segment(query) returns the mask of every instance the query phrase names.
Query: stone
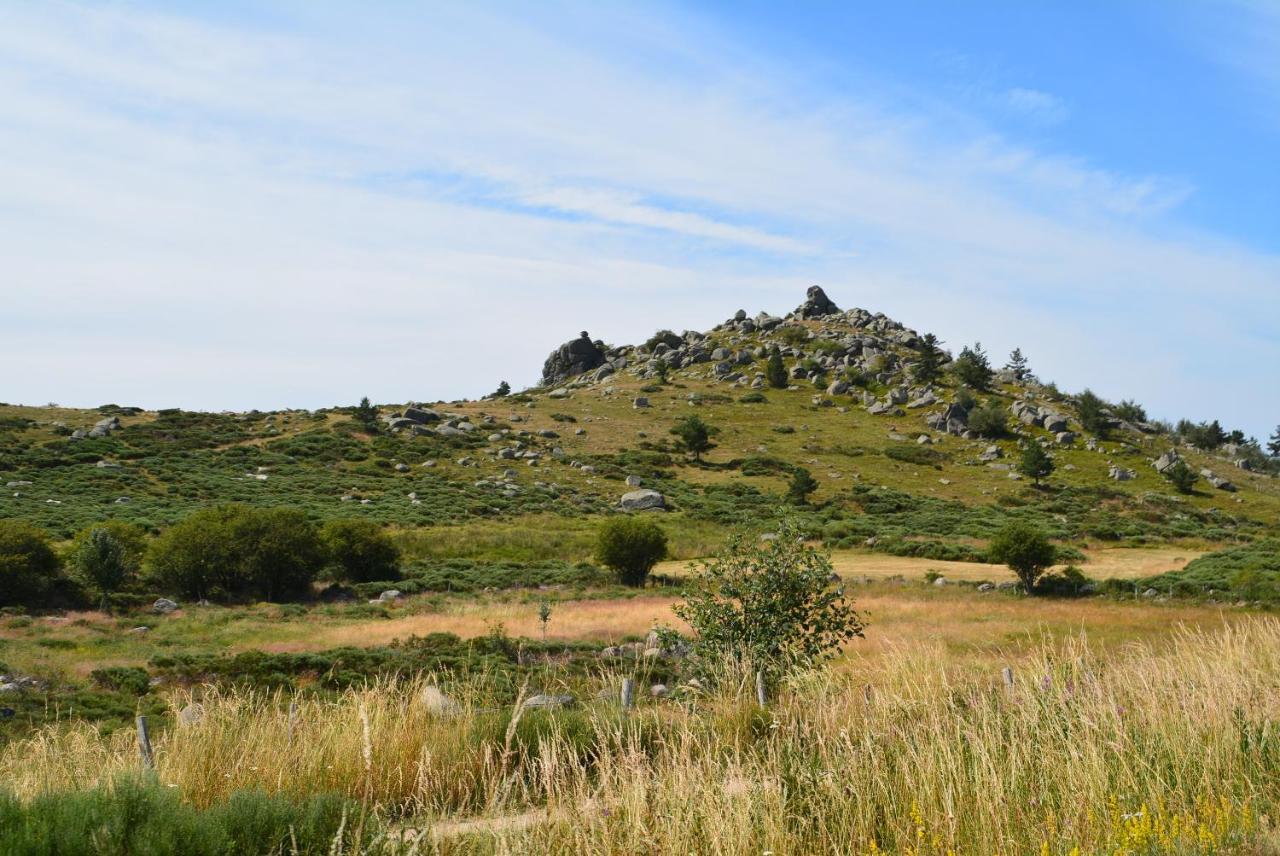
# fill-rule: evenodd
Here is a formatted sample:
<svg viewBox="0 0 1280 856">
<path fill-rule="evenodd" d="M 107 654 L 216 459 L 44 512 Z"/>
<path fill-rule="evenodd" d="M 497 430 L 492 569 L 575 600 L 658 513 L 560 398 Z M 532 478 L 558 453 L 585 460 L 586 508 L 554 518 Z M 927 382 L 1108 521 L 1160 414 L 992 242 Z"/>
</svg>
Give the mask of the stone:
<svg viewBox="0 0 1280 856">
<path fill-rule="evenodd" d="M 411 468 L 407 464 L 403 463 L 397 463 L 394 468 L 397 472 L 405 473 L 409 472 Z"/>
<path fill-rule="evenodd" d="M 1175 450 L 1169 450 L 1159 457 L 1154 463 L 1154 467 L 1158 473 L 1162 474 L 1171 468 L 1182 459 Z"/>
<path fill-rule="evenodd" d="M 644 396 L 637 396 L 633 401 L 633 408 L 638 409 L 650 407 L 649 399 Z"/>
<path fill-rule="evenodd" d="M 390 590 L 386 590 L 380 593 L 378 601 L 383 602 L 389 602 L 398 600 L 404 595 L 398 590 L 392 589 Z"/>
<path fill-rule="evenodd" d="M 441 415 L 436 411 L 424 408 L 408 407 L 402 415 L 402 418 L 411 420 L 416 423 L 421 424 L 430 424 L 441 420 Z"/>
<path fill-rule="evenodd" d="M 826 391 L 828 395 L 841 395 L 845 393 L 849 390 L 849 385 L 846 381 L 838 379 L 834 381 L 827 387 Z"/>
<path fill-rule="evenodd" d="M 620 506 L 627 511 L 638 511 L 654 509 L 660 510 L 665 508 L 665 498 L 660 492 L 650 489 L 638 489 L 624 494 L 620 500 Z"/>
<path fill-rule="evenodd" d="M 979 460 L 985 462 L 994 461 L 1002 457 L 1002 451 L 997 445 L 989 445 L 979 456 Z"/>
<path fill-rule="evenodd" d="M 463 711 L 462 705 L 454 699 L 444 693 L 436 685 L 427 685 L 423 690 L 419 698 L 420 703 L 431 714 L 444 717 L 457 715 Z"/>
<path fill-rule="evenodd" d="M 933 585 L 936 587 L 945 587 L 948 583 L 945 577 L 940 576 L 933 581 Z"/>
<path fill-rule="evenodd" d="M 163 597 L 156 600 L 153 604 L 152 611 L 158 614 L 168 614 L 176 611 L 179 607 L 178 603 Z"/>
<path fill-rule="evenodd" d="M 600 345 L 591 340 L 587 332 L 583 331 L 578 338 L 565 343 L 551 353 L 543 365 L 542 386 L 550 386 L 561 383 L 570 378 L 598 368 L 605 363 L 606 357 Z"/>
<path fill-rule="evenodd" d="M 669 695 L 669 688 L 664 684 L 653 684 L 650 688 L 650 695 L 655 698 L 664 698 Z"/>
<path fill-rule="evenodd" d="M 178 714 L 178 721 L 181 725 L 188 726 L 194 725 L 200 722 L 205 716 L 205 711 L 204 706 L 196 702 L 192 702 L 183 707 Z"/>
<path fill-rule="evenodd" d="M 807 288 L 806 300 L 795 310 L 795 314 L 803 319 L 818 318 L 841 313 L 839 309 L 828 297 L 820 286 L 814 285 Z"/>
<path fill-rule="evenodd" d="M 977 587 L 977 591 L 985 593 L 992 591 L 996 588 L 992 583 L 988 582 L 984 582 Z"/>
<path fill-rule="evenodd" d="M 576 701 L 574 696 L 566 694 L 538 694 L 530 697 L 524 701 L 523 707 L 529 709 L 556 709 L 573 707 Z"/>
<path fill-rule="evenodd" d="M 1123 468 L 1113 464 L 1109 469 L 1108 476 L 1110 479 L 1118 481 L 1128 481 L 1136 478 L 1136 471 Z"/>
<path fill-rule="evenodd" d="M 639 476 L 633 475 L 628 475 L 625 480 L 626 485 L 630 487 L 640 487 L 642 484 L 642 480 Z"/>
<path fill-rule="evenodd" d="M 1055 440 L 1058 445 L 1063 446 L 1068 446 L 1073 445 L 1077 437 L 1075 433 L 1068 431 L 1060 431 L 1055 436 Z"/>
</svg>

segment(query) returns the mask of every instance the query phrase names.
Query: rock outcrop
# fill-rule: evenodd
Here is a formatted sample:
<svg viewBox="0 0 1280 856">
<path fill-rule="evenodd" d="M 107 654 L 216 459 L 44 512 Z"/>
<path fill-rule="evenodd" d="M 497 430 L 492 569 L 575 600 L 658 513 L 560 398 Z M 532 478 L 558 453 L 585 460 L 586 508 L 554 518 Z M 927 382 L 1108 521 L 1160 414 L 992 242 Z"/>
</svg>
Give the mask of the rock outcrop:
<svg viewBox="0 0 1280 856">
<path fill-rule="evenodd" d="M 542 378 L 543 385 L 548 386 L 561 383 L 570 378 L 598 368 L 604 364 L 606 359 L 602 343 L 592 341 L 587 332 L 583 331 L 578 338 L 565 343 L 550 354 L 544 364 Z"/>
</svg>

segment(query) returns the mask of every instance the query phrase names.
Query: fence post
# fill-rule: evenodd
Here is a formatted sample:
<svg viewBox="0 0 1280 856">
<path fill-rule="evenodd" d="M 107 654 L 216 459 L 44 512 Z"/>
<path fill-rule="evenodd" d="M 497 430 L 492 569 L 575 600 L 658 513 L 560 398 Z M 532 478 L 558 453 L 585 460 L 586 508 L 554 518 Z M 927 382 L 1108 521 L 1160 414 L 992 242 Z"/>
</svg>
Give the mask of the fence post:
<svg viewBox="0 0 1280 856">
<path fill-rule="evenodd" d="M 293 741 L 297 712 L 297 702 L 291 701 L 288 709 L 287 732 L 287 745 L 291 747 Z"/>
<path fill-rule="evenodd" d="M 628 677 L 623 679 L 621 691 L 621 706 L 623 710 L 628 710 L 632 708 L 634 703 L 635 683 L 634 678 Z"/>
<path fill-rule="evenodd" d="M 874 697 L 874 692 L 871 684 L 865 684 L 863 688 L 863 697 L 865 705 L 869 706 L 873 703 Z"/>
<path fill-rule="evenodd" d="M 154 769 L 154 758 L 153 749 L 149 737 L 147 718 L 144 714 L 136 716 L 136 725 L 139 750 L 143 765 L 147 770 Z"/>
<path fill-rule="evenodd" d="M 756 693 L 757 701 L 760 707 L 767 707 L 768 699 L 766 689 L 765 676 L 763 671 L 757 671 L 756 676 Z"/>
<path fill-rule="evenodd" d="M 1001 673 L 1004 686 L 1008 690 L 1012 690 L 1014 686 L 1014 680 L 1012 668 L 1010 666 L 1004 666 Z"/>
</svg>

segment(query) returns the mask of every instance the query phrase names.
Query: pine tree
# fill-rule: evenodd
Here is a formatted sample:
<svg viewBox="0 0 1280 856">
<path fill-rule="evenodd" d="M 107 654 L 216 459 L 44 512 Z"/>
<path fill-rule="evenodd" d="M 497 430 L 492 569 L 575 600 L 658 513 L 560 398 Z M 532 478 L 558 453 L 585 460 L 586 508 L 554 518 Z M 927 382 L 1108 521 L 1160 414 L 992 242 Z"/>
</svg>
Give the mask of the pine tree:
<svg viewBox="0 0 1280 856">
<path fill-rule="evenodd" d="M 710 438 L 719 433 L 719 429 L 709 425 L 698 416 L 692 415 L 680 420 L 669 432 L 677 436 L 681 446 L 684 450 L 693 454 L 696 461 L 700 462 L 702 454 L 716 447 Z"/>
<path fill-rule="evenodd" d="M 1033 479 L 1033 483 L 1038 486 L 1041 480 L 1051 475 L 1055 468 L 1055 463 L 1045 450 L 1037 442 L 1027 441 L 1016 469 L 1020 474 Z"/>
<path fill-rule="evenodd" d="M 1267 449 L 1271 456 L 1276 457 L 1280 457 L 1280 426 L 1277 426 L 1276 430 L 1271 436 L 1267 445 Z"/>
<path fill-rule="evenodd" d="M 1031 374 L 1028 361 L 1019 348 L 1015 347 L 1011 353 L 1008 362 L 1005 367 L 1006 370 L 1012 372 L 1016 380 L 1021 382 L 1027 379 Z"/>
<path fill-rule="evenodd" d="M 807 468 L 796 466 L 793 471 L 788 488 L 788 500 L 795 505 L 807 505 L 809 496 L 817 489 L 818 484 Z"/>
<path fill-rule="evenodd" d="M 1091 433 L 1100 438 L 1105 437 L 1108 427 L 1108 421 L 1105 412 L 1105 402 L 1090 390 L 1086 388 L 1077 399 L 1077 415 L 1082 426 Z"/>
<path fill-rule="evenodd" d="M 508 396 L 511 391 L 511 387 L 507 381 L 502 380 L 491 397 L 494 398 L 499 398 Z"/>
<path fill-rule="evenodd" d="M 363 426 L 369 433 L 376 433 L 378 427 L 377 423 L 378 411 L 376 407 L 371 404 L 367 396 L 362 398 L 359 404 L 353 411 L 353 416 L 356 422 Z"/>
<path fill-rule="evenodd" d="M 990 366 L 987 356 L 979 341 L 972 349 L 966 346 L 956 360 L 954 369 L 960 382 L 976 391 L 988 391 L 994 373 Z"/>
<path fill-rule="evenodd" d="M 932 383 L 940 377 L 944 356 L 940 347 L 941 343 L 934 334 L 930 333 L 923 336 L 919 347 L 920 355 L 916 362 L 912 364 L 912 374 L 915 381 L 922 384 Z"/>
<path fill-rule="evenodd" d="M 787 387 L 789 380 L 780 350 L 776 344 L 772 349 L 766 365 L 766 380 L 771 387 L 781 389 Z"/>
</svg>

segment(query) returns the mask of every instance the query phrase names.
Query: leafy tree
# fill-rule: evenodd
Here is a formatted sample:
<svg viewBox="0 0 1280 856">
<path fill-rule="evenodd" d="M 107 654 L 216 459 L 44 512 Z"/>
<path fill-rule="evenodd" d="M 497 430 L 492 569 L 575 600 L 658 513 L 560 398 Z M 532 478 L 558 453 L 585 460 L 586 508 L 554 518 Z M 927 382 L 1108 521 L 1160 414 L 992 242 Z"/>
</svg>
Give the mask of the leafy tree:
<svg viewBox="0 0 1280 856">
<path fill-rule="evenodd" d="M 148 547 L 148 534 L 142 527 L 127 521 L 113 519 L 99 522 L 85 527 L 74 535 L 65 554 L 68 563 L 74 565 L 74 556 L 97 530 L 107 531 L 121 547 L 126 575 L 126 583 L 134 578 L 140 572 Z"/>
<path fill-rule="evenodd" d="M 1005 409 L 997 399 L 989 399 L 983 405 L 971 408 L 968 414 L 968 427 L 983 437 L 992 438 L 999 438 L 1008 435 L 1008 415 Z"/>
<path fill-rule="evenodd" d="M 683 339 L 672 331 L 668 329 L 664 329 L 658 331 L 644 343 L 644 349 L 650 352 L 654 351 L 658 344 L 664 344 L 673 349 L 678 348 L 683 343 Z"/>
<path fill-rule="evenodd" d="M 655 361 L 655 369 L 659 382 L 663 384 L 668 383 L 670 368 L 670 364 L 664 359 L 660 358 Z"/>
<path fill-rule="evenodd" d="M 945 356 L 940 347 L 941 343 L 934 334 L 930 333 L 923 336 L 919 345 L 919 356 L 912 366 L 912 376 L 917 383 L 926 384 L 935 382 L 941 375 L 943 366 L 945 362 Z"/>
<path fill-rule="evenodd" d="M 771 387 L 781 389 L 786 388 L 790 382 L 779 347 L 775 345 L 772 349 L 766 365 L 766 380 Z"/>
<path fill-rule="evenodd" d="M 335 519 L 327 522 L 320 528 L 320 538 L 337 577 L 350 582 L 368 582 L 399 579 L 399 567 L 400 551 L 385 530 L 373 521 L 357 519 Z"/>
<path fill-rule="evenodd" d="M 0 520 L 0 606 L 28 606 L 36 604 L 45 598 L 57 578 L 60 567 L 59 558 L 50 545 L 48 533 L 19 520 Z"/>
<path fill-rule="evenodd" d="M 1163 475 L 1174 487 L 1179 493 L 1189 494 L 1193 493 L 1195 485 L 1199 479 L 1198 475 L 1184 460 L 1178 460 L 1171 466 L 1164 470 Z"/>
<path fill-rule="evenodd" d="M 1041 480 L 1051 475 L 1055 468 L 1055 464 L 1052 458 L 1039 443 L 1032 441 L 1027 441 L 1024 446 L 1016 470 L 1025 477 L 1031 478 L 1034 484 L 1038 486 Z"/>
<path fill-rule="evenodd" d="M 1139 404 L 1132 400 L 1123 400 L 1113 407 L 1114 416 L 1123 421 L 1133 423 L 1145 423 L 1148 417 L 1144 408 Z"/>
<path fill-rule="evenodd" d="M 661 528 L 652 522 L 638 518 L 627 516 L 606 520 L 597 534 L 595 557 L 600 563 L 613 570 L 622 584 L 633 587 L 642 587 L 654 565 L 667 555 L 667 536 Z"/>
<path fill-rule="evenodd" d="M 546 642 L 549 623 L 552 613 L 552 606 L 549 600 L 544 600 L 539 603 L 538 612 L 538 616 L 541 626 L 543 642 Z"/>
<path fill-rule="evenodd" d="M 1105 402 L 1090 390 L 1086 388 L 1077 399 L 1077 414 L 1082 426 L 1088 431 L 1098 437 L 1105 437 L 1108 429 L 1108 421 Z"/>
<path fill-rule="evenodd" d="M 1277 426 L 1276 430 L 1271 436 L 1267 444 L 1267 450 L 1272 457 L 1280 457 L 1280 426 Z"/>
<path fill-rule="evenodd" d="M 862 635 L 863 623 L 834 577 L 829 553 L 806 545 L 796 524 L 786 521 L 772 540 L 750 539 L 739 533 L 730 538 L 725 550 L 705 564 L 673 611 L 695 630 L 694 651 L 703 663 L 713 664 L 728 660 L 742 665 L 749 664 L 775 674 L 811 665 L 836 653 L 851 638 Z"/>
<path fill-rule="evenodd" d="M 960 355 L 955 361 L 954 372 L 961 383 L 977 391 L 989 391 L 991 381 L 994 374 L 987 356 L 980 343 L 976 343 L 971 350 L 967 345 L 962 350 Z"/>
<path fill-rule="evenodd" d="M 1194 424 L 1185 419 L 1178 422 L 1177 431 L 1187 443 L 1205 450 L 1213 450 L 1218 448 L 1227 441 L 1228 436 L 1217 420 Z"/>
<path fill-rule="evenodd" d="M 496 390 L 491 396 L 493 398 L 500 398 L 508 396 L 511 391 L 511 387 L 507 381 L 503 380 L 499 384 Z"/>
<path fill-rule="evenodd" d="M 1008 361 L 1005 366 L 1005 369 L 1013 374 L 1016 380 L 1020 382 L 1025 380 L 1032 375 L 1029 369 L 1029 361 L 1017 346 L 1011 353 Z"/>
<path fill-rule="evenodd" d="M 303 598 L 310 594 L 312 581 L 326 562 L 325 552 L 316 527 L 302 510 L 291 508 L 267 508 L 263 509 L 247 509 L 234 520 L 231 534 L 238 551 L 242 574 L 248 589 L 254 596 L 270 602 Z"/>
<path fill-rule="evenodd" d="M 681 448 L 693 454 L 696 461 L 701 461 L 701 455 L 716 447 L 710 439 L 719 433 L 719 429 L 708 424 L 697 415 L 691 415 L 681 419 L 669 432 L 678 437 Z"/>
<path fill-rule="evenodd" d="M 353 410 L 353 418 L 358 423 L 369 433 L 377 433 L 378 427 L 378 411 L 376 407 L 372 405 L 367 396 L 362 398 L 360 402 Z"/>
<path fill-rule="evenodd" d="M 110 596 L 121 588 L 129 574 L 129 570 L 124 546 L 105 528 L 93 528 L 73 554 L 71 563 L 77 578 L 98 593 L 104 610 L 110 610 Z"/>
<path fill-rule="evenodd" d="M 1019 521 L 1014 521 L 1005 526 L 992 540 L 988 549 L 988 556 L 993 561 L 1006 564 L 1017 576 L 1022 583 L 1026 593 L 1031 594 L 1038 578 L 1056 561 L 1057 551 L 1042 532 L 1034 527 Z"/>
<path fill-rule="evenodd" d="M 790 502 L 796 505 L 807 505 L 809 496 L 817 489 L 818 484 L 808 469 L 798 466 L 793 469 L 789 483 L 787 497 Z"/>
</svg>

